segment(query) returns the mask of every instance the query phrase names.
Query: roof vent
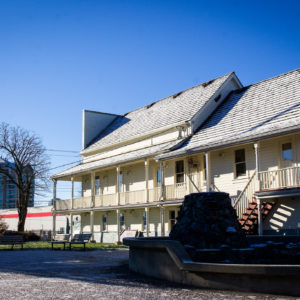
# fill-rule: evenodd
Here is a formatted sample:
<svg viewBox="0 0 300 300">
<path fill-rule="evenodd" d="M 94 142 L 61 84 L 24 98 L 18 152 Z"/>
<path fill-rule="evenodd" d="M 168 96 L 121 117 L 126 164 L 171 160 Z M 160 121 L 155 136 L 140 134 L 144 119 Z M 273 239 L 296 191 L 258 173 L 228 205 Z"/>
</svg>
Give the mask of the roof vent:
<svg viewBox="0 0 300 300">
<path fill-rule="evenodd" d="M 206 87 L 215 81 L 213 80 L 215 79 L 211 80 L 202 84 L 203 87 Z"/>
<path fill-rule="evenodd" d="M 148 109 L 153 106 L 156 102 L 154 102 L 146 106 L 147 110 Z"/>
<path fill-rule="evenodd" d="M 220 100 L 221 96 L 221 94 L 220 94 L 213 100 L 216 102 L 218 102 Z"/>
<path fill-rule="evenodd" d="M 179 92 L 173 95 L 173 99 L 177 98 L 179 96 L 184 92 L 182 91 L 180 92 Z"/>
</svg>

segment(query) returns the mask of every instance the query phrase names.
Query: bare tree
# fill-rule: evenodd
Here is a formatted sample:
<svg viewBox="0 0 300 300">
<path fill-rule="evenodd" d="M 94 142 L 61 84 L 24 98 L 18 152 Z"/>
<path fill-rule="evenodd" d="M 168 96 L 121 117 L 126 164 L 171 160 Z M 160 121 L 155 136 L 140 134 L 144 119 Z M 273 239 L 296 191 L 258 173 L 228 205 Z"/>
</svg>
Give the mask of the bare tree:
<svg viewBox="0 0 300 300">
<path fill-rule="evenodd" d="M 1 167 L 2 163 L 0 166 L 0 173 L 8 177 L 17 188 L 18 192 L 18 198 L 16 202 L 19 216 L 18 225 L 18 231 L 24 231 L 25 222 L 26 218 L 29 199 L 32 197 L 33 193 L 37 194 L 42 193 L 48 190 L 49 176 L 48 177 L 49 165 L 49 159 L 46 154 L 46 150 L 42 143 L 41 139 L 37 135 L 19 127 L 13 127 L 6 123 L 0 123 L 0 157 L 6 164 Z"/>
</svg>

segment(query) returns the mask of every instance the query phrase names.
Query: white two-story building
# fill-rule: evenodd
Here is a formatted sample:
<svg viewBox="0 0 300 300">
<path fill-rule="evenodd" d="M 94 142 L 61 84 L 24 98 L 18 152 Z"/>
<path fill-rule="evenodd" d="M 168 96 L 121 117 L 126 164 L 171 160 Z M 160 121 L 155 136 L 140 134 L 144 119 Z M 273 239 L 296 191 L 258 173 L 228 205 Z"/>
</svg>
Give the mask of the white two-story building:
<svg viewBox="0 0 300 300">
<path fill-rule="evenodd" d="M 142 232 L 144 236 L 154 236 L 167 235 L 175 223 L 178 211 L 185 195 L 194 192 L 215 190 L 229 193 L 245 230 L 251 233 L 281 233 L 294 234 L 300 231 L 300 70 L 296 70 L 243 88 L 235 73 L 228 74 L 150 104 L 121 116 L 89 111 L 83 111 L 82 162 L 78 165 L 52 176 L 54 183 L 54 199 L 56 199 L 56 185 L 60 181 L 78 182 L 82 183 L 82 197 L 74 198 L 74 188 L 69 200 L 55 201 L 53 215 L 55 232 L 55 214 L 81 215 L 81 232 L 91 232 L 97 242 L 117 242 L 130 233 Z"/>
</svg>

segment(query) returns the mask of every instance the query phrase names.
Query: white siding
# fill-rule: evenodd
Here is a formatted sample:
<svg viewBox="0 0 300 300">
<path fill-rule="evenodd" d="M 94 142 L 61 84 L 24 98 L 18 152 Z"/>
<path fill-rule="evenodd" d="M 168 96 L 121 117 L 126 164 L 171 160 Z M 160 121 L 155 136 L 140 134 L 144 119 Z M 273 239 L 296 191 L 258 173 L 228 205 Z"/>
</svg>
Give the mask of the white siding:
<svg viewBox="0 0 300 300">
<path fill-rule="evenodd" d="M 229 193 L 232 196 L 236 196 L 243 190 L 252 174 L 255 169 L 255 154 L 254 149 L 252 144 L 246 145 L 213 151 L 212 150 L 211 157 L 211 171 L 212 181 L 214 184 L 220 191 Z M 235 178 L 234 169 L 234 165 L 235 159 L 234 155 L 235 151 L 239 149 L 245 149 L 246 167 L 246 176 Z"/>
<path fill-rule="evenodd" d="M 126 153 L 132 151 L 145 148 L 145 147 L 149 147 L 154 145 L 158 145 L 164 143 L 175 140 L 178 138 L 178 130 L 176 129 L 172 129 L 168 131 L 167 132 L 152 136 L 152 137 L 141 140 L 140 141 L 132 142 L 129 144 L 121 146 L 108 150 L 106 150 L 97 154 L 94 153 L 88 156 L 84 157 L 83 158 L 83 162 L 86 162 L 94 160 L 102 159 Z"/>
</svg>

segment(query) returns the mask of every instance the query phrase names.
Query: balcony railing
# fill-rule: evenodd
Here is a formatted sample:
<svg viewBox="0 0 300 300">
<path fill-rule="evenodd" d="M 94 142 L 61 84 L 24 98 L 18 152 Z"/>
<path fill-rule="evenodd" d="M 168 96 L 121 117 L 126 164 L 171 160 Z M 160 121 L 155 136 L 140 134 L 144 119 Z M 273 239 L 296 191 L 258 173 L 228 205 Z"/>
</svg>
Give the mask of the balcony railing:
<svg viewBox="0 0 300 300">
<path fill-rule="evenodd" d="M 62 200 L 56 201 L 56 210 L 82 209 L 91 207 L 91 196 L 87 197 L 75 198 L 73 200 L 73 208 L 72 205 L 72 199 Z M 126 205 L 139 204 L 146 203 L 146 190 L 139 190 L 135 191 L 121 192 L 120 195 L 120 205 Z M 166 200 L 183 199 L 187 192 L 187 187 L 185 183 L 180 183 L 173 185 L 168 185 L 165 187 L 166 191 Z M 112 194 L 96 195 L 95 198 L 95 207 L 102 207 L 117 206 L 117 193 Z M 148 190 L 148 199 L 149 203 L 154 202 L 161 200 L 161 187 L 156 187 Z"/>
<path fill-rule="evenodd" d="M 300 187 L 300 167 L 288 167 L 290 168 L 285 168 L 276 170 L 259 172 L 260 188 L 260 190 L 265 190 L 278 189 L 287 188 Z"/>
<path fill-rule="evenodd" d="M 57 200 L 56 203 L 56 210 L 67 210 L 72 209 L 72 200 L 70 199 L 66 200 Z"/>
<path fill-rule="evenodd" d="M 118 205 L 117 204 L 117 200 L 115 192 L 114 194 L 110 194 L 96 195 L 95 198 L 95 207 L 112 206 Z"/>
<path fill-rule="evenodd" d="M 184 197 L 187 193 L 186 184 L 184 183 L 178 183 L 174 185 L 168 185 L 164 188 L 166 188 L 166 199 L 180 199 L 184 198 Z"/>
<path fill-rule="evenodd" d="M 90 208 L 91 206 L 91 197 L 82 197 L 80 198 L 74 198 L 73 201 L 73 208 L 75 209 L 86 208 Z"/>
<path fill-rule="evenodd" d="M 145 195 L 145 190 L 138 190 L 136 191 L 132 191 L 124 192 L 120 193 L 120 205 L 136 204 L 140 203 L 144 203 L 146 202 Z"/>
<path fill-rule="evenodd" d="M 150 189 L 148 190 L 149 198 L 149 202 L 152 202 L 159 201 L 161 197 L 161 189 L 160 187 L 156 187 L 152 189 Z"/>
</svg>

